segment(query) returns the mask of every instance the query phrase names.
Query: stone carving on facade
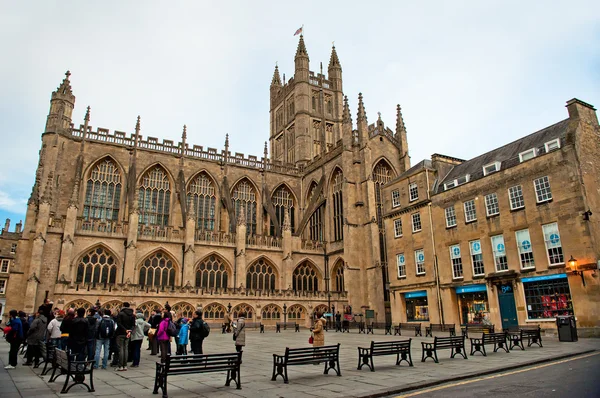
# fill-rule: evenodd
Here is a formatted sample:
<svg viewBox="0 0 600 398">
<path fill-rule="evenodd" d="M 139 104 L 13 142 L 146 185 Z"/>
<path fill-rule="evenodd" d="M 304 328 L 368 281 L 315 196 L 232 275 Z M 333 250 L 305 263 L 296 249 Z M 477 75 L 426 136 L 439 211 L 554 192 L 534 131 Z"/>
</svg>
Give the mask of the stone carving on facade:
<svg viewBox="0 0 600 398">
<path fill-rule="evenodd" d="M 69 244 L 74 245 L 74 241 L 72 239 L 70 235 L 67 235 L 63 240 L 62 242 L 65 243 L 71 243 Z"/>
<path fill-rule="evenodd" d="M 30 281 L 34 281 L 38 283 L 40 283 L 40 280 L 34 271 L 30 277 L 29 277 L 27 281 L 30 282 Z"/>
</svg>

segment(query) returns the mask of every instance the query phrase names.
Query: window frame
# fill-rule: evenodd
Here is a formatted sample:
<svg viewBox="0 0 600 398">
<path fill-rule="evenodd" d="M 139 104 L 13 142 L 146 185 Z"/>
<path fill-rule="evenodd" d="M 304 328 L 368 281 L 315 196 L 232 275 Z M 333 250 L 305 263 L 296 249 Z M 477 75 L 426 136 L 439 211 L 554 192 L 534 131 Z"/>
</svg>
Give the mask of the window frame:
<svg viewBox="0 0 600 398">
<path fill-rule="evenodd" d="M 412 202 L 418 200 L 419 196 L 418 189 L 418 184 L 415 182 L 409 184 L 409 202 Z M 415 194 L 414 198 L 413 196 L 413 190 Z"/>
<path fill-rule="evenodd" d="M 528 228 L 515 231 L 515 235 L 519 257 L 520 266 L 521 270 L 530 270 L 535 269 L 535 258 L 533 252 L 531 241 L 531 237 Z M 519 234 L 524 232 L 528 233 L 527 234 L 527 242 L 529 243 L 529 247 L 524 249 L 523 248 L 521 239 L 519 238 Z M 529 253 L 530 261 L 525 261 L 523 256 Z M 528 266 L 524 266 L 525 263 L 532 264 Z"/>
<path fill-rule="evenodd" d="M 400 200 L 400 193 L 398 189 L 391 191 L 391 193 L 392 207 L 395 208 L 400 206 L 401 205 Z"/>
<path fill-rule="evenodd" d="M 10 250 L 10 254 L 16 254 L 17 248 L 18 247 L 17 243 L 12 243 L 11 246 Z"/>
<path fill-rule="evenodd" d="M 446 219 L 446 228 L 453 228 L 457 226 L 458 225 L 458 221 L 456 218 L 456 210 L 454 209 L 454 205 L 447 207 L 444 210 L 444 215 Z M 454 219 L 454 224 L 450 225 L 448 223 L 448 218 L 449 220 L 448 214 L 448 210 L 451 209 L 452 209 L 452 216 Z"/>
<path fill-rule="evenodd" d="M 8 273 L 10 268 L 10 259 L 2 259 L 0 262 L 0 273 Z M 4 270 L 4 268 L 6 265 L 6 270 Z"/>
<path fill-rule="evenodd" d="M 397 238 L 401 237 L 403 236 L 402 225 L 402 219 L 400 218 L 394 220 L 394 237 Z M 398 225 L 399 223 L 399 227 L 398 229 Z M 399 230 L 399 234 L 398 232 Z"/>
<path fill-rule="evenodd" d="M 529 149 L 519 153 L 519 159 L 520 163 L 530 160 L 538 156 L 538 152 L 536 148 L 531 148 Z M 532 153 L 533 155 L 532 157 L 527 159 L 523 159 L 523 157 L 529 154 Z"/>
<path fill-rule="evenodd" d="M 491 244 L 492 248 L 492 252 L 494 259 L 494 266 L 496 272 L 505 272 L 509 271 L 508 258 L 507 258 L 505 241 L 503 235 L 504 234 L 499 234 L 490 237 Z M 499 237 L 502 239 L 503 252 L 497 252 L 495 243 L 494 239 Z M 498 269 L 498 259 L 502 258 L 503 256 L 506 269 Z M 503 255 L 497 255 L 497 253 L 503 253 Z"/>
<path fill-rule="evenodd" d="M 464 279 L 464 271 L 462 261 L 462 257 L 461 253 L 460 244 L 449 246 L 450 257 L 452 266 L 452 274 L 453 280 Z M 453 250 L 457 248 L 458 250 L 458 254 L 455 254 L 455 250 Z M 458 271 L 460 271 L 460 275 L 457 276 Z"/>
<path fill-rule="evenodd" d="M 415 233 L 422 231 L 422 224 L 420 214 L 420 212 L 416 212 L 418 213 L 413 213 L 411 214 L 412 232 Z M 419 228 L 417 229 L 415 229 L 415 216 L 418 216 L 418 220 Z"/>
<path fill-rule="evenodd" d="M 487 164 L 482 167 L 484 177 L 485 176 L 492 174 L 501 170 L 501 162 L 497 161 L 494 161 L 494 162 Z M 487 171 L 486 169 L 490 167 L 494 165 L 495 169 L 491 171 Z"/>
<path fill-rule="evenodd" d="M 476 239 L 478 240 L 469 241 L 469 250 L 471 258 L 472 269 L 474 277 L 485 276 L 485 265 L 483 261 L 483 254 L 481 246 L 481 239 Z M 474 253 L 473 244 L 477 242 L 479 245 L 479 253 Z M 479 273 L 476 272 L 476 262 L 481 263 L 477 266 L 483 268 L 483 272 Z M 480 259 L 475 259 L 475 256 L 480 256 Z"/>
<path fill-rule="evenodd" d="M 548 175 L 546 175 L 533 180 L 533 184 L 536 197 L 536 203 L 539 204 L 549 202 L 553 200 L 551 188 Z M 546 196 L 550 196 L 540 200 L 540 194 L 544 195 L 543 194 L 543 190 L 547 190 Z M 545 179 L 542 184 L 546 184 L 543 187 L 541 183 L 539 188 L 537 182 Z"/>
<path fill-rule="evenodd" d="M 396 255 L 397 259 L 397 278 L 400 279 L 405 279 L 407 275 L 406 274 L 406 258 L 403 252 Z M 401 275 L 400 269 L 401 271 L 401 266 L 402 268 L 403 273 Z M 401 257 L 403 261 L 401 263 Z"/>
<path fill-rule="evenodd" d="M 564 252 L 560 235 L 560 231 L 558 227 L 558 222 L 553 222 L 551 223 L 543 224 L 542 229 L 544 240 L 546 250 L 546 254 L 548 262 L 548 267 L 553 267 L 563 265 L 565 264 L 565 259 Z M 562 257 L 562 262 L 551 262 L 550 249 L 554 249 L 554 247 L 550 248 L 549 249 L 548 244 L 549 240 L 546 239 L 546 231 L 545 227 L 549 227 L 553 225 L 557 226 L 556 227 L 556 231 L 558 235 L 558 242 L 560 245 L 558 248 L 560 249 L 560 253 L 555 254 L 552 256 L 558 256 Z M 550 234 L 549 238 L 552 236 Z"/>
<path fill-rule="evenodd" d="M 525 208 L 525 202 L 523 192 L 522 185 L 519 184 L 508 188 L 509 205 L 512 212 L 513 211 L 520 210 Z M 518 188 L 520 192 L 520 201 L 523 205 L 516 207 L 513 206 L 513 199 L 516 199 L 516 195 L 514 198 L 511 190 L 514 188 Z"/>
<path fill-rule="evenodd" d="M 415 265 L 416 276 L 424 275 L 426 274 L 425 265 L 424 267 L 425 262 L 424 249 L 418 249 L 414 251 Z M 418 253 L 421 253 L 423 256 L 423 261 L 419 263 L 418 257 Z M 422 269 L 422 271 L 418 270 Z"/>
<path fill-rule="evenodd" d="M 488 217 L 492 217 L 496 216 L 500 214 L 499 203 L 497 195 L 495 192 L 485 195 L 484 199 L 486 210 L 486 216 Z M 488 202 L 488 197 L 492 197 L 493 196 L 495 200 L 495 206 L 496 212 L 491 214 L 490 213 L 490 205 Z"/>
<path fill-rule="evenodd" d="M 546 153 L 560 149 L 561 147 L 560 139 L 558 138 L 556 138 L 545 143 L 544 146 Z M 555 144 L 557 146 L 554 148 L 550 148 L 550 147 Z"/>
<path fill-rule="evenodd" d="M 477 214 L 476 210 L 475 199 L 473 199 L 463 202 L 463 207 L 465 218 L 465 224 L 471 223 L 477 221 Z M 473 203 L 472 209 L 472 213 L 473 211 L 474 218 L 470 219 L 468 219 L 468 215 L 469 213 L 467 209 L 467 204 L 470 204 L 468 203 Z"/>
<path fill-rule="evenodd" d="M 7 279 L 1 279 L 0 282 L 0 294 L 6 294 Z"/>
<path fill-rule="evenodd" d="M 556 314 L 552 316 L 535 318 L 530 315 L 530 311 L 533 313 L 544 314 L 544 312 L 549 312 L 549 314 L 563 312 L 574 316 L 574 309 L 572 303 L 572 295 L 568 281 L 568 278 L 559 278 L 559 279 L 540 281 L 523 282 L 523 297 L 525 300 L 525 306 L 527 314 L 527 320 L 532 321 L 552 321 L 556 319 Z M 555 303 L 549 303 L 545 304 L 542 297 L 559 297 L 564 295 L 566 300 L 566 308 L 558 309 L 560 300 Z M 555 305 L 557 309 L 553 311 L 552 306 Z M 561 293 L 556 291 L 560 289 L 564 291 Z M 545 306 L 547 309 L 543 310 Z"/>
</svg>

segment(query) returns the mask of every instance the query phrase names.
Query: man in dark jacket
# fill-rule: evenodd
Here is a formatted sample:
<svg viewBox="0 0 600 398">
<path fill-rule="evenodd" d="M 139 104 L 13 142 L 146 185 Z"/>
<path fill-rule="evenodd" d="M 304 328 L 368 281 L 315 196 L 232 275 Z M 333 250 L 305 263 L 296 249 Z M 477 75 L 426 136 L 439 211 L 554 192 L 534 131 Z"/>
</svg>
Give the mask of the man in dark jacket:
<svg viewBox="0 0 600 398">
<path fill-rule="evenodd" d="M 78 308 L 76 312 L 77 316 L 72 321 L 67 323 L 63 322 L 61 325 L 61 332 L 70 334 L 67 341 L 67 346 L 71 353 L 71 354 L 76 355 L 76 361 L 85 361 L 87 354 L 87 342 L 89 330 L 89 324 L 85 316 L 85 308 Z"/>
<path fill-rule="evenodd" d="M 4 369 L 13 369 L 17 366 L 18 352 L 21 343 L 24 337 L 23 328 L 21 320 L 17 311 L 13 309 L 9 311 L 10 319 L 6 326 L 10 326 L 11 330 L 7 335 L 7 340 L 10 344 L 9 359 L 9 364 Z"/>
<path fill-rule="evenodd" d="M 132 331 L 135 325 L 135 319 L 133 311 L 128 302 L 124 302 L 123 307 L 117 318 L 117 323 L 116 338 L 118 350 L 118 357 L 119 361 L 117 371 L 126 371 L 127 367 L 128 349 Z"/>
<path fill-rule="evenodd" d="M 149 322 L 151 326 L 155 333 L 157 332 L 160 323 L 162 319 L 161 311 L 160 308 L 154 308 L 154 315 L 150 318 Z M 157 355 L 159 346 L 158 341 L 155 334 L 151 337 L 149 336 L 151 351 L 150 355 Z"/>
<path fill-rule="evenodd" d="M 202 347 L 204 338 L 206 337 L 206 330 L 204 326 L 204 322 L 202 318 L 202 310 L 196 310 L 193 315 L 193 317 L 190 329 L 190 337 L 191 349 L 194 354 L 203 354 L 203 349 Z"/>
<path fill-rule="evenodd" d="M 88 311 L 88 315 L 86 318 L 89 325 L 87 341 L 87 360 L 95 360 L 95 347 L 97 328 L 99 322 L 96 316 L 96 309 L 91 307 Z"/>
<path fill-rule="evenodd" d="M 45 337 L 47 325 L 47 320 L 44 314 L 39 310 L 28 331 L 26 338 L 27 346 L 27 359 L 26 366 L 30 366 L 33 364 L 36 369 L 39 365 L 41 355 L 41 349 L 40 344 Z"/>
</svg>

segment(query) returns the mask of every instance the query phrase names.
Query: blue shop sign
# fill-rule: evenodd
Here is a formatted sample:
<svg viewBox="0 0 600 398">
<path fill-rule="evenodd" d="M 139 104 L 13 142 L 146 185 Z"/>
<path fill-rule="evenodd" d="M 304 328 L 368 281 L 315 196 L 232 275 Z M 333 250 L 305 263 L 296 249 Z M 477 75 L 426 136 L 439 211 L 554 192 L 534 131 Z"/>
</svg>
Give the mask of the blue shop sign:
<svg viewBox="0 0 600 398">
<path fill-rule="evenodd" d="M 456 292 L 457 294 L 466 293 L 483 292 L 487 292 L 487 289 L 485 284 L 473 284 L 475 285 L 470 285 L 458 287 L 456 287 Z"/>
<path fill-rule="evenodd" d="M 404 295 L 406 299 L 422 297 L 427 297 L 427 292 L 424 290 L 420 290 L 422 291 L 416 291 L 412 292 L 404 293 Z"/>
<path fill-rule="evenodd" d="M 532 277 L 523 278 L 522 277 L 521 282 L 525 283 L 528 282 L 533 282 L 549 280 L 558 279 L 562 279 L 567 278 L 567 274 L 551 274 L 553 275 L 548 275 Z"/>
</svg>

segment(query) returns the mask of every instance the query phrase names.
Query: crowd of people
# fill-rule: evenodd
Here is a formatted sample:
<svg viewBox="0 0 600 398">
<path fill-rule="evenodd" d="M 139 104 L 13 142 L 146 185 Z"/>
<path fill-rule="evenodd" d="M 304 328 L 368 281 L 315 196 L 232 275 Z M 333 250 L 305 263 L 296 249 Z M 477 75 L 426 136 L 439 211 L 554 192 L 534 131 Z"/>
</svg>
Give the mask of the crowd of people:
<svg viewBox="0 0 600 398">
<path fill-rule="evenodd" d="M 147 319 L 141 310 L 134 310 L 126 301 L 118 313 L 114 313 L 109 309 L 95 307 L 87 309 L 81 308 L 69 308 L 66 312 L 54 307 L 53 302 L 46 299 L 34 315 L 29 316 L 23 311 L 11 310 L 9 320 L 3 329 L 6 340 L 10 345 L 9 363 L 4 369 L 13 369 L 17 366 L 18 352 L 26 344 L 26 361 L 23 365 L 38 367 L 41 360 L 41 346 L 42 342 L 55 348 L 65 350 L 78 361 L 94 361 L 94 368 L 105 369 L 111 367 L 118 371 L 127 371 L 129 361 L 132 367 L 139 367 L 144 339 L 148 340 L 148 348 L 152 357 L 160 354 L 160 362 L 165 364 L 167 355 L 171 354 L 171 341 L 176 343 L 176 355 L 203 354 L 203 342 L 210 332 L 210 327 L 202 318 L 202 310 L 195 310 L 190 319 L 180 314 L 175 314 L 167 304 L 164 308 L 155 308 Z M 237 322 L 233 324 L 233 334 L 237 351 L 241 351 L 245 343 L 245 313 L 240 313 Z"/>
</svg>

